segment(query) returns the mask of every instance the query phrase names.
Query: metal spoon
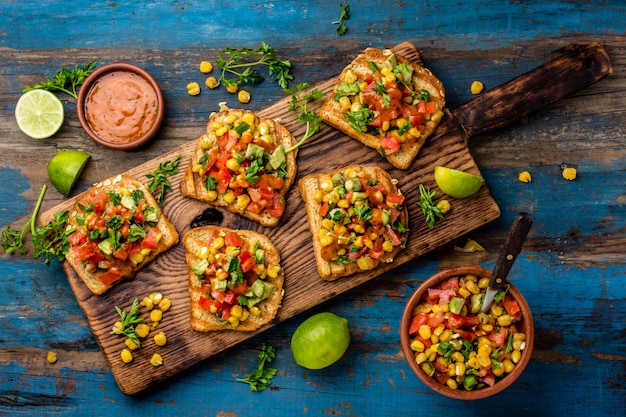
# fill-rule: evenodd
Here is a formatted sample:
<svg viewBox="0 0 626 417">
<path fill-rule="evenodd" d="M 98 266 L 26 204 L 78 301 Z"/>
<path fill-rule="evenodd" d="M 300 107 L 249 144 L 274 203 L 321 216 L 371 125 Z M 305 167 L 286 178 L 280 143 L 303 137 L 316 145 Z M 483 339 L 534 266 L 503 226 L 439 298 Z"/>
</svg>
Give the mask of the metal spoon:
<svg viewBox="0 0 626 417">
<path fill-rule="evenodd" d="M 520 251 L 533 222 L 531 216 L 527 213 L 522 212 L 516 215 L 508 234 L 504 245 L 501 249 L 490 279 L 489 286 L 486 291 L 482 306 L 480 311 L 484 313 L 490 308 L 495 296 L 502 288 L 506 283 L 507 276 L 516 258 Z"/>
</svg>

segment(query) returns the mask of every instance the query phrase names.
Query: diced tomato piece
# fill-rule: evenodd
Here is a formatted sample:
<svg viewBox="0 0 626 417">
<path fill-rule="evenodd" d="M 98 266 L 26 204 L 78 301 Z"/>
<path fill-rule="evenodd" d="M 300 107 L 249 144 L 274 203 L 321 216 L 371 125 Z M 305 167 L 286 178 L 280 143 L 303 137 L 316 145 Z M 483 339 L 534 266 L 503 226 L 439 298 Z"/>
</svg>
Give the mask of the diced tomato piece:
<svg viewBox="0 0 626 417">
<path fill-rule="evenodd" d="M 87 235 L 79 231 L 77 231 L 73 233 L 68 237 L 68 241 L 69 241 L 72 247 L 77 246 L 87 241 L 88 237 Z"/>
<path fill-rule="evenodd" d="M 100 281 L 105 285 L 109 285 L 117 281 L 121 278 L 122 278 L 122 274 L 121 273 L 109 270 L 109 271 L 105 272 L 99 276 Z"/>
<path fill-rule="evenodd" d="M 221 317 L 222 320 L 228 320 L 231 316 L 231 314 L 232 306 L 228 305 L 224 305 L 222 308 L 222 312 Z"/>
<path fill-rule="evenodd" d="M 388 202 L 397 205 L 401 205 L 403 204 L 405 200 L 405 196 L 401 194 L 400 194 L 391 193 L 386 196 Z"/>
<path fill-rule="evenodd" d="M 95 262 L 99 262 L 101 259 L 96 260 L 97 256 L 95 255 L 99 255 L 103 257 L 98 250 L 97 245 L 94 241 L 88 241 L 83 244 L 79 246 L 74 247 L 73 250 L 75 255 L 81 262 L 88 261 Z"/>
<path fill-rule="evenodd" d="M 495 332 L 487 336 L 496 346 L 501 347 L 505 345 L 508 334 L 508 330 L 503 328 L 499 330 L 501 331 Z"/>
<path fill-rule="evenodd" d="M 428 318 L 428 320 L 427 324 L 433 329 L 440 325 L 445 319 L 445 315 L 442 311 L 435 313 L 433 316 Z"/>
<path fill-rule="evenodd" d="M 427 113 L 427 111 L 426 102 L 422 100 L 417 103 L 417 109 L 419 113 Z"/>
<path fill-rule="evenodd" d="M 218 171 L 217 174 L 216 178 L 218 182 L 217 187 L 216 185 L 216 190 L 221 194 L 225 193 L 228 188 L 229 185 L 232 178 L 231 174 L 229 173 L 227 168 L 225 168 Z"/>
<path fill-rule="evenodd" d="M 252 202 L 257 202 L 262 199 L 262 196 L 259 188 L 254 187 L 249 187 L 247 190 L 247 192 Z"/>
<path fill-rule="evenodd" d="M 124 261 L 128 258 L 129 254 L 128 245 L 126 244 L 121 244 L 115 251 L 113 254 L 114 257 L 119 260 Z"/>
<path fill-rule="evenodd" d="M 200 307 L 204 310 L 209 311 L 211 306 L 213 305 L 213 304 L 212 300 L 210 300 L 203 296 L 200 296 L 198 303 Z"/>
<path fill-rule="evenodd" d="M 239 139 L 234 133 L 229 132 L 223 136 L 221 137 L 223 138 L 218 139 L 218 144 L 221 150 L 225 153 L 230 153 L 234 148 L 237 143 L 238 143 Z"/>
<path fill-rule="evenodd" d="M 425 313 L 420 313 L 413 317 L 413 318 L 410 324 L 409 329 L 409 334 L 416 334 L 418 331 L 420 326 L 427 323 L 429 319 L 427 314 Z"/>
<path fill-rule="evenodd" d="M 447 365 L 445 363 L 441 363 L 438 361 L 432 361 L 432 363 L 437 372 L 442 372 L 447 373 L 448 369 Z M 446 375 L 446 379 L 450 377 Z M 445 384 L 445 379 L 444 382 Z"/>
<path fill-rule="evenodd" d="M 323 217 L 324 217 L 328 214 L 329 208 L 329 203 L 327 202 L 322 202 L 320 206 L 318 214 Z"/>
<path fill-rule="evenodd" d="M 467 341 L 472 342 L 474 341 L 476 336 L 473 332 L 456 328 L 454 330 L 455 333 L 459 334 L 460 337 Z"/>
<path fill-rule="evenodd" d="M 95 191 L 87 196 L 87 204 L 84 205 L 89 205 L 93 204 L 94 210 L 97 213 L 103 213 L 107 202 L 108 201 L 108 197 L 105 192 L 99 191 Z"/>
<path fill-rule="evenodd" d="M 234 292 L 231 290 L 229 290 L 225 292 L 224 301 L 224 303 L 231 305 L 239 304 L 238 303 L 238 295 Z"/>
<path fill-rule="evenodd" d="M 459 288 L 459 281 L 458 277 L 453 277 L 449 279 L 440 284 L 439 288 L 443 290 L 448 290 L 452 289 L 453 290 Z"/>
<path fill-rule="evenodd" d="M 436 103 L 431 101 L 426 103 L 426 113 L 434 113 L 437 109 Z"/>
<path fill-rule="evenodd" d="M 249 211 L 253 213 L 258 214 L 263 210 L 265 205 L 263 204 L 264 200 L 262 200 L 258 202 L 250 202 L 246 208 Z"/>
<path fill-rule="evenodd" d="M 268 209 L 268 213 L 270 216 L 278 218 L 282 216 L 285 208 L 285 203 L 283 197 L 278 192 L 274 192 L 272 199 L 272 204 Z"/>
<path fill-rule="evenodd" d="M 146 233 L 146 237 L 141 241 L 141 246 L 147 249 L 154 250 L 157 248 L 158 242 L 162 235 L 158 227 L 151 227 Z"/>
<path fill-rule="evenodd" d="M 259 188 L 264 189 L 262 188 L 268 189 L 277 190 L 282 188 L 284 184 L 284 180 L 276 175 L 265 174 L 261 176 L 257 185 Z"/>
<path fill-rule="evenodd" d="M 463 316 L 463 326 L 469 327 L 470 326 L 474 326 L 478 324 L 479 324 L 478 317 L 473 315 Z"/>
<path fill-rule="evenodd" d="M 248 289 L 249 288 L 247 282 L 243 281 L 245 282 L 237 283 L 235 286 L 231 287 L 231 291 L 235 294 L 237 295 L 241 295 L 245 293 Z"/>
<path fill-rule="evenodd" d="M 435 372 L 433 376 L 434 376 L 437 381 L 442 385 L 445 385 L 447 380 L 450 378 L 446 370 L 442 370 L 444 371 Z M 433 362 L 433 365 L 436 367 L 437 362 Z"/>
<path fill-rule="evenodd" d="M 457 329 L 463 326 L 464 320 L 465 319 L 461 316 L 453 313 L 448 313 L 447 323 L 447 327 L 450 329 Z"/>
<path fill-rule="evenodd" d="M 452 289 L 448 289 L 430 288 L 428 291 L 428 298 L 431 302 L 431 304 L 448 304 L 451 298 L 455 296 L 456 292 Z"/>
<path fill-rule="evenodd" d="M 391 154 L 400 150 L 401 146 L 400 142 L 399 142 L 398 138 L 397 138 L 393 136 L 389 136 L 382 139 L 381 139 L 380 143 L 386 154 Z"/>
<path fill-rule="evenodd" d="M 373 249 L 372 247 L 369 251 L 368 254 L 372 259 L 381 259 L 384 255 L 384 251 L 382 247 L 383 243 L 383 239 L 379 238 L 374 241 Z"/>
<path fill-rule="evenodd" d="M 520 320 L 521 318 L 521 311 L 518 302 L 508 295 L 506 295 L 503 302 L 505 309 L 510 316 L 515 320 Z"/>
<path fill-rule="evenodd" d="M 225 292 L 223 291 L 218 291 L 216 290 L 211 292 L 211 296 L 216 300 L 221 303 L 224 303 L 225 297 Z"/>
<path fill-rule="evenodd" d="M 140 209 L 138 209 L 134 212 L 133 219 L 136 221 L 140 223 L 144 223 L 145 221 L 144 215 L 144 211 Z"/>
<path fill-rule="evenodd" d="M 243 243 L 243 241 L 241 237 L 237 234 L 233 232 L 229 231 L 224 235 L 224 240 L 227 246 L 241 247 Z"/>
<path fill-rule="evenodd" d="M 255 260 L 252 256 L 249 251 L 242 251 L 238 256 L 240 260 L 240 265 L 241 269 L 244 274 L 253 269 L 256 264 Z"/>
<path fill-rule="evenodd" d="M 386 226 L 386 231 L 393 245 L 394 246 L 398 246 L 402 244 L 402 239 L 399 233 L 398 233 L 390 227 Z"/>
<path fill-rule="evenodd" d="M 363 256 L 367 251 L 368 247 L 364 245 L 356 252 L 349 251 L 347 254 L 348 261 L 349 260 L 355 260 Z"/>
</svg>

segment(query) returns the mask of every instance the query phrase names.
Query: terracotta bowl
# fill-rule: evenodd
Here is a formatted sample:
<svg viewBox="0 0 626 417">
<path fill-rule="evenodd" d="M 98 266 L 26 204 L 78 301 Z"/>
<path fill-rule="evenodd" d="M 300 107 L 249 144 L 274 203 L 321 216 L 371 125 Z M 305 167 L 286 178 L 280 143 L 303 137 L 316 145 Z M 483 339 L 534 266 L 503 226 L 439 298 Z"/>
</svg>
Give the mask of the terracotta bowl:
<svg viewBox="0 0 626 417">
<path fill-rule="evenodd" d="M 80 124 L 88 136 L 96 142 L 108 148 L 124 150 L 134 149 L 144 144 L 154 137 L 161 125 L 164 113 L 164 102 L 162 92 L 157 82 L 148 72 L 141 68 L 129 63 L 118 62 L 105 65 L 96 70 L 86 78 L 79 91 L 77 101 L 77 113 Z"/>
<path fill-rule="evenodd" d="M 488 397 L 498 393 L 510 386 L 522 373 L 530 360 L 533 351 L 534 339 L 534 326 L 530 308 L 519 290 L 512 283 L 508 292 L 518 303 L 521 310 L 523 319 L 519 330 L 526 334 L 525 347 L 521 352 L 521 358 L 516 365 L 513 371 L 498 379 L 493 386 L 486 386 L 469 391 L 462 388 L 458 389 L 453 389 L 443 385 L 434 378 L 426 374 L 416 362 L 416 353 L 410 347 L 413 337 L 409 335 L 409 329 L 413 316 L 414 309 L 429 289 L 435 287 L 442 282 L 450 278 L 472 274 L 482 277 L 491 277 L 491 271 L 477 266 L 461 266 L 442 271 L 428 278 L 411 296 L 402 315 L 400 331 L 402 349 L 409 365 L 421 381 L 433 390 L 448 397 L 463 400 L 474 400 Z"/>
</svg>

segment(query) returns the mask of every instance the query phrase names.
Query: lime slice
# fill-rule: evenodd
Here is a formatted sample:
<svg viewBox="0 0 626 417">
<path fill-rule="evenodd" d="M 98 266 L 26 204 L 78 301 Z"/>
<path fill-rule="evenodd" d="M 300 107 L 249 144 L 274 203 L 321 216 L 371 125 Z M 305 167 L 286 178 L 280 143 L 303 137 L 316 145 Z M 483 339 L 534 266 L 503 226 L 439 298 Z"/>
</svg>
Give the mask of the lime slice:
<svg viewBox="0 0 626 417">
<path fill-rule="evenodd" d="M 350 334 L 347 320 L 332 313 L 327 312 L 323 312 L 310 317 L 299 325 L 292 336 L 291 343 L 291 350 L 296 363 L 308 369 L 321 369 L 330 366 L 341 358 L 349 346 L 350 340 Z"/>
<path fill-rule="evenodd" d="M 451 197 L 458 198 L 465 198 L 470 196 L 477 192 L 484 183 L 484 179 L 480 176 L 446 167 L 436 166 L 434 172 L 435 182 L 442 192 Z"/>
<path fill-rule="evenodd" d="M 55 134 L 62 126 L 64 119 L 64 108 L 62 103 L 52 92 L 36 89 L 23 94 L 18 101 L 15 110 L 15 116 L 19 129 L 25 134 L 35 139 L 42 139 L 47 138 Z"/>
<path fill-rule="evenodd" d="M 76 182 L 80 176 L 90 158 L 89 154 L 85 152 L 77 150 L 67 150 L 63 151 L 59 151 L 52 159 L 49 163 L 47 168 L 49 178 L 52 184 L 59 192 L 65 196 L 69 196 Z"/>
</svg>

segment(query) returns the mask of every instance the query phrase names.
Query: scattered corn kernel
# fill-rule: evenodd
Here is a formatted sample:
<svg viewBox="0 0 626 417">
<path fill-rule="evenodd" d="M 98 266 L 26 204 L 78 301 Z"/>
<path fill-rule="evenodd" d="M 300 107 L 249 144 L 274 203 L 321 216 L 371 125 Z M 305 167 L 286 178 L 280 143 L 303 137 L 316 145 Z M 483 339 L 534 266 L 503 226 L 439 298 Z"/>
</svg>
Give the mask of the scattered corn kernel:
<svg viewBox="0 0 626 417">
<path fill-rule="evenodd" d="M 215 89 L 219 84 L 218 80 L 215 77 L 211 76 L 209 77 L 207 77 L 205 81 L 205 85 L 210 89 Z"/>
<path fill-rule="evenodd" d="M 470 88 L 472 93 L 476 95 L 481 93 L 483 91 L 484 87 L 483 83 L 479 81 L 473 81 Z"/>
<path fill-rule="evenodd" d="M 201 88 L 200 90 L 200 85 L 196 82 L 189 82 L 186 87 L 188 94 L 192 96 L 196 96 L 196 95 L 200 94 Z"/>
<path fill-rule="evenodd" d="M 112 328 L 112 333 L 117 334 L 121 334 L 123 330 L 123 326 L 122 322 L 119 321 L 115 323 Z"/>
<path fill-rule="evenodd" d="M 150 363 L 155 367 L 159 366 L 163 364 L 163 359 L 161 355 L 157 353 L 155 353 L 150 360 Z"/>
<path fill-rule="evenodd" d="M 448 200 L 444 199 L 438 202 L 436 206 L 441 210 L 443 214 L 445 214 L 450 210 L 451 206 Z"/>
<path fill-rule="evenodd" d="M 158 309 L 153 309 L 150 313 L 150 319 L 153 323 L 157 323 L 161 321 L 162 317 L 162 311 Z"/>
<path fill-rule="evenodd" d="M 209 73 L 213 70 L 213 66 L 211 63 L 211 62 L 206 61 L 202 61 L 199 66 L 200 71 L 203 73 Z"/>
<path fill-rule="evenodd" d="M 518 177 L 519 181 L 523 182 L 524 183 L 528 183 L 532 181 L 532 179 L 531 174 L 527 171 L 523 171 L 519 173 Z"/>
<path fill-rule="evenodd" d="M 167 342 L 167 338 L 164 332 L 161 331 L 155 335 L 153 339 L 156 345 L 160 346 L 164 346 Z"/>
<path fill-rule="evenodd" d="M 52 364 L 57 362 L 58 359 L 56 353 L 51 351 L 50 350 L 47 354 L 47 361 Z"/>
<path fill-rule="evenodd" d="M 132 351 L 136 350 L 140 348 L 140 345 L 135 343 L 132 339 L 128 338 L 126 338 L 125 343 L 126 346 Z"/>
<path fill-rule="evenodd" d="M 240 90 L 238 94 L 238 101 L 243 104 L 246 104 L 250 102 L 251 96 L 249 92 L 245 90 Z"/>
<path fill-rule="evenodd" d="M 562 174 L 563 178 L 570 181 L 575 179 L 577 175 L 577 171 L 575 168 L 569 167 L 567 167 L 563 169 Z"/>
<path fill-rule="evenodd" d="M 123 349 L 120 354 L 120 356 L 123 362 L 125 363 L 129 363 L 133 360 L 133 356 L 130 350 L 128 349 Z"/>
<path fill-rule="evenodd" d="M 231 84 L 227 86 L 226 85 L 226 89 L 229 93 L 233 93 L 233 94 L 237 92 L 239 88 L 239 86 L 235 84 Z"/>
<path fill-rule="evenodd" d="M 150 328 L 147 324 L 143 323 L 139 323 L 135 328 L 135 333 L 141 338 L 143 338 L 147 336 L 150 330 Z"/>
</svg>

